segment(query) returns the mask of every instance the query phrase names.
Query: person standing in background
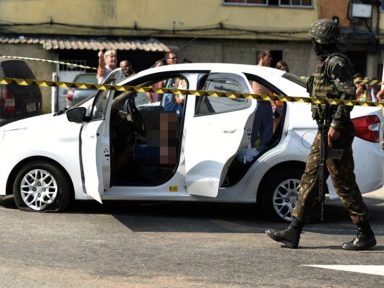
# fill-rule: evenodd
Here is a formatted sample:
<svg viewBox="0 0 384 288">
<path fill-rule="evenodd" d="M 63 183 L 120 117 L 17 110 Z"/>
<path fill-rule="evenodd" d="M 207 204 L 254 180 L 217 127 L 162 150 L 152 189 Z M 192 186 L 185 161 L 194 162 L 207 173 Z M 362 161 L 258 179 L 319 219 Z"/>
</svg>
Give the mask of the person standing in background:
<svg viewBox="0 0 384 288">
<path fill-rule="evenodd" d="M 148 102 L 149 103 L 161 102 L 163 97 L 163 94 L 159 94 L 155 92 L 148 92 L 146 93 Z M 154 83 L 151 86 L 154 88 L 158 89 L 163 88 L 164 84 L 163 80 L 158 82 Z M 157 60 L 151 68 L 158 67 L 165 65 L 164 60 L 165 59 L 159 59 L 161 60 Z"/>
<path fill-rule="evenodd" d="M 112 71 L 113 70 L 117 68 L 117 54 L 115 50 L 108 50 L 104 53 L 101 51 L 99 51 L 98 56 L 98 66 L 96 78 L 97 78 L 99 84 L 103 82 L 105 79 Z"/>
<path fill-rule="evenodd" d="M 288 72 L 289 72 L 288 64 L 285 61 L 281 60 L 277 62 L 275 66 L 276 69 L 282 70 Z"/>
<path fill-rule="evenodd" d="M 252 131 L 251 134 L 251 146 L 252 148 L 256 147 L 256 141 L 258 137 L 260 140 L 260 148 L 262 149 L 266 147 L 271 139 L 273 134 L 273 111 L 271 101 L 266 101 L 258 100 L 257 107 L 255 113 Z M 271 54 L 269 50 L 265 50 L 258 53 L 258 64 L 256 65 L 270 67 L 272 60 Z M 254 81 L 253 80 L 252 85 L 253 93 L 263 95 L 271 94 L 271 91 L 264 86 Z"/>
<path fill-rule="evenodd" d="M 165 65 L 177 64 L 176 63 L 178 62 L 178 58 L 175 52 L 171 51 L 165 53 Z"/>
<path fill-rule="evenodd" d="M 164 111 L 172 112 L 176 112 L 178 108 L 181 103 L 178 103 L 175 94 L 171 93 L 166 93 L 163 95 L 164 101 Z M 166 53 L 164 58 L 165 60 L 165 65 L 172 65 L 177 63 L 178 59 L 178 58 L 175 52 L 171 51 Z M 176 89 L 178 86 L 178 84 L 175 77 L 167 81 L 167 83 L 165 83 L 166 87 L 167 88 Z"/>
<path fill-rule="evenodd" d="M 278 100 L 272 100 L 273 118 L 273 130 L 274 132 L 277 128 L 280 122 L 281 117 L 283 110 L 284 105 L 282 101 Z M 287 63 L 285 61 L 281 60 L 276 63 L 275 68 L 281 70 L 286 71 L 284 72 L 289 72 L 289 68 Z"/>
<path fill-rule="evenodd" d="M 120 67 L 122 72 L 125 77 L 128 77 L 134 74 L 135 73 L 131 65 L 128 60 L 123 60 L 121 61 L 120 62 L 119 67 Z"/>
</svg>

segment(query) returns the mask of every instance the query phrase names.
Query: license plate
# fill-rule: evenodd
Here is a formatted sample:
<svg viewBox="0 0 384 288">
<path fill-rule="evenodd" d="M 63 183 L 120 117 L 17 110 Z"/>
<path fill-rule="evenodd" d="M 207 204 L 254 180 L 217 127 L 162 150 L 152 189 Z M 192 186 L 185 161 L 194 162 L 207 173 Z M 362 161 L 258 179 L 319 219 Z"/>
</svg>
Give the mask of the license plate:
<svg viewBox="0 0 384 288">
<path fill-rule="evenodd" d="M 26 104 L 26 111 L 29 112 L 33 112 L 37 110 L 36 105 L 36 103 L 30 103 Z"/>
</svg>

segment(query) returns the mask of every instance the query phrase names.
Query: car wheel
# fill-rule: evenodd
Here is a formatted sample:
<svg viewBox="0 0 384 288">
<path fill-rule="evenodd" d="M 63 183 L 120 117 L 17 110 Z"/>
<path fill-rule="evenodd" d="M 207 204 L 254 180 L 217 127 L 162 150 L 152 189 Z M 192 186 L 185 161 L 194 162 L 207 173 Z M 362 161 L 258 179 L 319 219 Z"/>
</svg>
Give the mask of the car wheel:
<svg viewBox="0 0 384 288">
<path fill-rule="evenodd" d="M 18 172 L 13 183 L 13 193 L 16 205 L 20 210 L 36 211 L 40 212 L 44 211 L 59 212 L 65 210 L 69 203 L 72 195 L 70 185 L 68 180 L 62 169 L 51 163 L 36 161 L 25 164 Z"/>
<path fill-rule="evenodd" d="M 266 217 L 272 220 L 285 221 L 291 221 L 291 214 L 294 207 L 297 201 L 300 184 L 301 177 L 303 173 L 303 170 L 298 168 L 287 170 L 283 170 L 276 173 L 267 181 L 262 193 L 262 199 L 263 211 Z"/>
</svg>

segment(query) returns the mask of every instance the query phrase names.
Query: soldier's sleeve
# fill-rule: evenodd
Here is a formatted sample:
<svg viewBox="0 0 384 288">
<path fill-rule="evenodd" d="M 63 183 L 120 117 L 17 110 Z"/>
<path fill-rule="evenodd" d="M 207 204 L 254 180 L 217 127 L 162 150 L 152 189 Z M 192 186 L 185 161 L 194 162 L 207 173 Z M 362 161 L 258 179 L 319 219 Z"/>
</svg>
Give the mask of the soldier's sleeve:
<svg viewBox="0 0 384 288">
<path fill-rule="evenodd" d="M 333 56 L 329 61 L 326 73 L 333 80 L 335 88 L 340 94 L 340 99 L 347 100 L 351 100 L 355 99 L 355 86 L 353 82 L 353 67 L 351 62 L 347 59 L 341 56 Z M 331 127 L 336 129 L 340 129 L 344 122 L 350 121 L 350 111 L 354 108 L 351 106 L 339 105 L 331 123 Z"/>
</svg>

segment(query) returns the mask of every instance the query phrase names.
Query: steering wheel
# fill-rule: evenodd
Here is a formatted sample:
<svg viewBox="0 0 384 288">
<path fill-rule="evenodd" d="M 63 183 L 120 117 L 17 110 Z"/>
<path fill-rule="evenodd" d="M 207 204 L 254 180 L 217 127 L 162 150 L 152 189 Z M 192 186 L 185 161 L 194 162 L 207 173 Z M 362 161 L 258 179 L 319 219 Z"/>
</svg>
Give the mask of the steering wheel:
<svg viewBox="0 0 384 288">
<path fill-rule="evenodd" d="M 135 95 L 130 95 L 128 98 L 128 106 L 127 104 L 128 111 L 131 116 L 132 121 L 134 125 L 135 129 L 138 133 L 144 137 L 146 136 L 145 126 L 141 115 L 135 104 L 134 98 L 133 96 Z"/>
</svg>

